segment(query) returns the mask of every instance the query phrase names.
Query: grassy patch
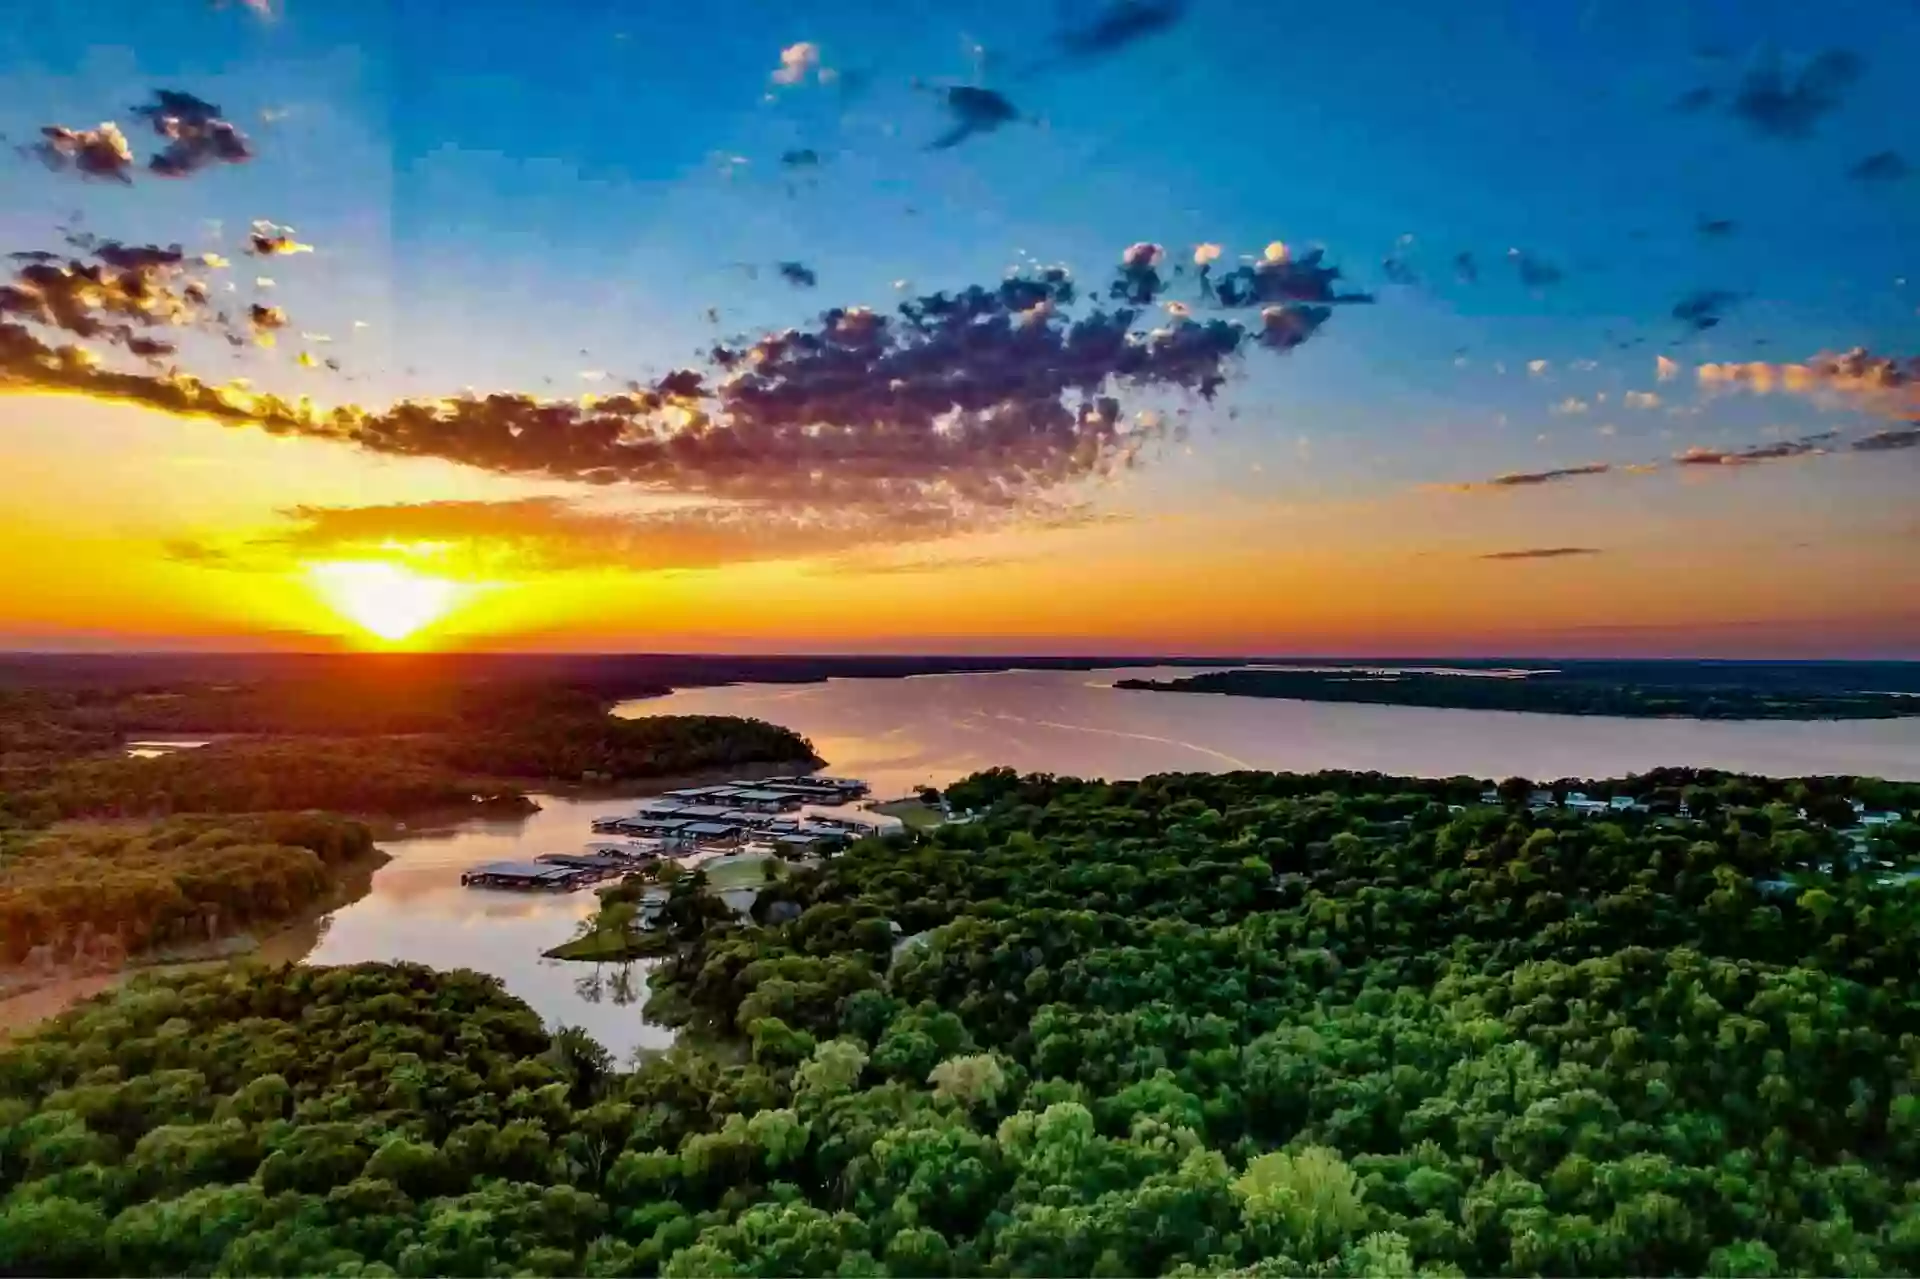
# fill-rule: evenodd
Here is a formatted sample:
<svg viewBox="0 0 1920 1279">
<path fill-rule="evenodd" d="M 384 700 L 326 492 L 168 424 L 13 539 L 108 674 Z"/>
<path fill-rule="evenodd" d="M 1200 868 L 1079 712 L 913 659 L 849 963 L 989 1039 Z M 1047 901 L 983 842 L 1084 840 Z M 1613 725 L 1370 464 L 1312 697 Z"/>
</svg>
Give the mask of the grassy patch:
<svg viewBox="0 0 1920 1279">
<path fill-rule="evenodd" d="M 668 953 L 672 947 L 671 938 L 663 931 L 654 932 L 603 930 L 569 941 L 544 952 L 545 957 L 554 959 L 601 962 L 617 962 L 639 958 L 659 957 Z"/>
<path fill-rule="evenodd" d="M 704 867 L 710 890 L 717 891 L 759 887 L 767 883 L 765 865 L 775 859 L 757 856 L 737 861 L 723 862 L 718 865 L 710 864 Z M 775 860 L 776 872 L 781 868 Z"/>
<path fill-rule="evenodd" d="M 897 818 L 910 829 L 928 829 L 942 824 L 945 819 L 940 810 L 915 798 L 893 801 L 873 806 L 872 811 L 880 814 Z"/>
</svg>

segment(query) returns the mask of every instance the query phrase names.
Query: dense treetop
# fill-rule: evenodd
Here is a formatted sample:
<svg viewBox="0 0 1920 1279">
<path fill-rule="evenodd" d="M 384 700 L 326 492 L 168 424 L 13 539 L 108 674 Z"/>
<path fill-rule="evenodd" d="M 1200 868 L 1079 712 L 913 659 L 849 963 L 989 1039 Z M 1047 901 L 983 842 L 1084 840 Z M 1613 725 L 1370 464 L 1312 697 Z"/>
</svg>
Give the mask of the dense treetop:
<svg viewBox="0 0 1920 1279">
<path fill-rule="evenodd" d="M 1694 820 L 1649 813 L 1590 818 L 1478 800 L 1483 784 L 1350 774 L 1179 776 L 1105 785 L 997 772 L 950 789 L 972 822 L 869 842 L 768 889 L 748 926 L 680 882 L 666 912 L 678 952 L 656 972 L 650 1014 L 699 1031 L 670 1052 L 620 1071 L 578 1033 L 550 1034 L 486 978 L 403 966 L 218 974 L 146 984 L 77 1010 L 0 1057 L 0 1270 L 14 1273 L 875 1275 L 1894 1274 L 1920 1270 L 1920 938 L 1911 889 L 1807 869 L 1846 853 L 1854 838 L 1819 816 L 1860 796 L 1912 811 L 1915 789 L 1841 778 L 1780 782 L 1676 772 L 1588 789 L 1686 795 Z M 1920 855 L 1911 823 L 1869 837 L 1890 861 Z"/>
</svg>

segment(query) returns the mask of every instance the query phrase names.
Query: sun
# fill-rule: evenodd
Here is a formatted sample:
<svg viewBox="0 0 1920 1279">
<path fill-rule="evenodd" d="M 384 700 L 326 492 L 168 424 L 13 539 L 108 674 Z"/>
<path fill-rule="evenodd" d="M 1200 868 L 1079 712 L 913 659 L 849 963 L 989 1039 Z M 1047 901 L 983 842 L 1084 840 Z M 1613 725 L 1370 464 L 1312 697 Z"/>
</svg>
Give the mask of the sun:
<svg viewBox="0 0 1920 1279">
<path fill-rule="evenodd" d="M 466 588 L 453 581 L 420 573 L 404 566 L 386 561 L 331 561 L 310 563 L 305 573 L 312 587 L 329 608 L 386 644 L 399 644 L 446 616 L 462 601 Z"/>
</svg>

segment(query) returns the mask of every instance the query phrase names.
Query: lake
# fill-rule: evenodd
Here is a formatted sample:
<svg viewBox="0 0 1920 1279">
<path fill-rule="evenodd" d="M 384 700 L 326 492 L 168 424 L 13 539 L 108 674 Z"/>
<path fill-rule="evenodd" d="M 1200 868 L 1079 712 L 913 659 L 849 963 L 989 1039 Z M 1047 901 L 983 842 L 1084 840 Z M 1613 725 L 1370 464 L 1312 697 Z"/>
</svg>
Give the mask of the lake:
<svg viewBox="0 0 1920 1279">
<path fill-rule="evenodd" d="M 883 799 L 993 766 L 1115 779 L 1172 771 L 1355 769 L 1414 775 L 1597 777 L 1683 764 L 1776 775 L 1852 773 L 1920 781 L 1920 719 L 1805 723 L 1627 720 L 1302 702 L 1114 689 L 1113 680 L 1192 674 L 1158 667 L 1090 672 L 1028 671 L 694 689 L 618 706 L 617 715 L 722 714 L 763 718 L 808 735 L 834 775 L 863 777 Z M 454 829 L 382 842 L 393 860 L 375 873 L 369 895 L 331 915 L 307 959 L 318 964 L 398 959 L 494 973 L 550 1023 L 581 1026 L 622 1059 L 639 1047 L 664 1047 L 672 1033 L 643 1019 L 648 963 L 597 966 L 542 959 L 541 952 L 567 939 L 596 903 L 591 890 L 559 895 L 494 892 L 460 887 L 459 872 L 475 863 L 581 850 L 595 817 L 632 811 L 636 799 L 539 797 L 543 810 L 524 819 L 469 821 Z"/>
<path fill-rule="evenodd" d="M 808 736 L 833 773 L 867 779 L 881 797 L 894 797 L 920 785 L 941 785 L 979 769 L 1001 764 L 1025 771 L 1123 780 L 1161 772 L 1248 769 L 1307 772 L 1329 769 L 1374 770 L 1399 775 L 1557 778 L 1614 776 L 1664 765 L 1687 765 L 1771 775 L 1852 774 L 1920 781 L 1920 718 L 1867 721 L 1722 721 L 1623 719 L 1344 704 L 1114 689 L 1116 680 L 1179 678 L 1197 670 L 1146 667 L 1103 671 L 1026 671 L 881 679 L 836 679 L 809 685 L 742 685 L 684 690 L 661 698 L 623 703 L 615 714 L 715 714 L 760 717 Z"/>
</svg>

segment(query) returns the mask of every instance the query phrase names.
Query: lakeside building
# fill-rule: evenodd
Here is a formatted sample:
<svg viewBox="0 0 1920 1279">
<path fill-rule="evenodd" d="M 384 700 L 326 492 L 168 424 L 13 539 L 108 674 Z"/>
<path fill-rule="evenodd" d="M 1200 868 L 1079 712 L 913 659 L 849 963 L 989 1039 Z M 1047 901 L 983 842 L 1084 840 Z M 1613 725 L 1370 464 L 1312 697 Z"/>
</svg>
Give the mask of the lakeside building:
<svg viewBox="0 0 1920 1279">
<path fill-rule="evenodd" d="M 461 874 L 462 886 L 548 891 L 567 891 L 591 882 L 596 878 L 595 873 L 575 868 L 541 862 L 500 861 L 478 865 Z"/>
</svg>

